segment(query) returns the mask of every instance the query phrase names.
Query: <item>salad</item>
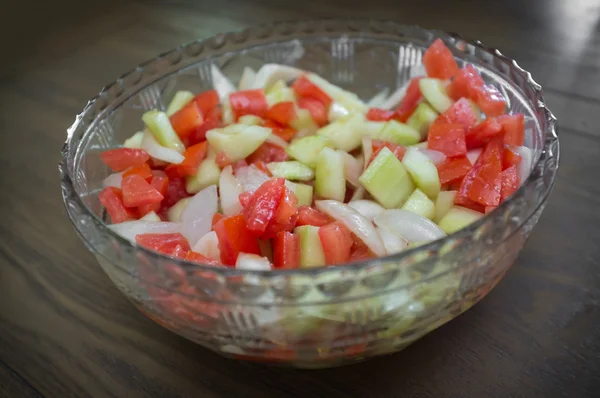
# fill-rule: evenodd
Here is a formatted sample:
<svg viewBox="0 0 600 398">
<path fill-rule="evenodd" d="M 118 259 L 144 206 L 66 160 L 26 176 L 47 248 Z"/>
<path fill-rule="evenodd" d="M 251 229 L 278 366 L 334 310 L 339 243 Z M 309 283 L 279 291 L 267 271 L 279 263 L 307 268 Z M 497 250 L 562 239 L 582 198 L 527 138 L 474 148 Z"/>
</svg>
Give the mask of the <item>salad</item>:
<svg viewBox="0 0 600 398">
<path fill-rule="evenodd" d="M 388 97 L 384 91 L 367 102 L 313 73 L 284 65 L 266 64 L 256 72 L 246 67 L 237 88 L 213 64 L 212 69 L 214 89 L 197 94 L 186 91 L 177 92 L 166 110 L 150 110 L 141 117 L 145 127 L 125 141 L 122 147 L 102 152 L 100 158 L 112 171 L 98 197 L 110 218 L 109 228 L 133 243 L 161 253 L 196 263 L 249 270 L 289 269 L 340 265 L 371 258 L 391 255 L 460 230 L 497 207 L 512 194 L 527 177 L 532 163 L 531 150 L 524 146 L 525 123 L 523 114 L 507 114 L 507 101 L 496 87 L 485 83 L 473 65 L 459 68 L 451 52 L 439 38 L 428 48 L 423 57 L 425 76 L 417 76 Z"/>
</svg>

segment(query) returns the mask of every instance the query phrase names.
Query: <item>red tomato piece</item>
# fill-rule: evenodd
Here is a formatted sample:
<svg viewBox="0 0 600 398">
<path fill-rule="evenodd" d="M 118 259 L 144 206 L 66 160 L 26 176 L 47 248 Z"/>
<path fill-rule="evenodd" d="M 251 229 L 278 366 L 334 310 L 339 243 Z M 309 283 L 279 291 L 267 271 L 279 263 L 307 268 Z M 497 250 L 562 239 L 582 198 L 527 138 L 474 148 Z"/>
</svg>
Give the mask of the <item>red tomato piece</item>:
<svg viewBox="0 0 600 398">
<path fill-rule="evenodd" d="M 501 200 L 503 201 L 513 194 L 518 189 L 519 185 L 519 181 L 517 167 L 514 165 L 504 170 L 501 174 L 502 185 L 501 192 Z"/>
<path fill-rule="evenodd" d="M 157 170 L 153 170 L 151 179 L 150 184 L 153 187 L 165 197 L 168 187 L 168 182 L 169 180 L 166 174 L 162 171 Z M 139 216 L 142 217 L 152 211 L 159 213 L 161 206 L 161 202 L 154 203 L 140 206 L 137 209 Z"/>
<path fill-rule="evenodd" d="M 218 261 L 208 257 L 204 256 L 203 254 L 192 251 L 188 251 L 185 257 L 185 260 L 196 263 L 204 265 L 222 266 L 220 265 L 223 265 Z"/>
<path fill-rule="evenodd" d="M 271 108 L 268 109 L 266 116 L 267 118 L 276 122 L 282 125 L 288 125 L 297 118 L 297 116 L 295 108 L 295 104 L 291 101 L 285 101 L 274 104 Z"/>
<path fill-rule="evenodd" d="M 374 121 L 388 121 L 392 119 L 394 117 L 395 113 L 394 111 L 381 109 L 377 108 L 370 108 L 366 116 L 367 120 Z"/>
<path fill-rule="evenodd" d="M 284 148 L 280 147 L 280 146 L 265 142 L 254 152 L 249 156 L 245 159 L 249 164 L 253 164 L 260 161 L 267 163 L 274 162 L 279 162 L 287 160 L 288 156 Z"/>
<path fill-rule="evenodd" d="M 468 173 L 472 166 L 469 160 L 466 156 L 459 156 L 461 157 L 450 158 L 438 166 L 438 172 L 441 184 L 445 184 L 453 182 L 463 177 Z"/>
<path fill-rule="evenodd" d="M 310 225 L 320 227 L 329 224 L 332 220 L 327 214 L 320 212 L 320 211 L 309 206 L 306 205 L 298 207 L 298 213 L 297 226 Z"/>
<path fill-rule="evenodd" d="M 328 111 L 326 107 L 322 102 L 317 99 L 310 97 L 299 97 L 298 100 L 298 105 L 300 108 L 308 110 L 316 124 L 320 126 L 325 126 L 328 122 Z"/>
<path fill-rule="evenodd" d="M 276 210 L 282 200 L 285 189 L 284 183 L 286 179 L 280 178 L 265 181 L 254 193 L 250 199 L 249 203 L 244 207 L 242 212 L 246 218 L 248 230 L 260 238 L 265 232 L 269 223 L 273 218 Z"/>
<path fill-rule="evenodd" d="M 168 176 L 172 178 L 182 177 L 195 175 L 199 168 L 207 153 L 208 148 L 208 144 L 207 140 L 202 142 L 188 147 L 183 154 L 185 159 L 182 163 L 169 165 L 165 170 Z"/>
<path fill-rule="evenodd" d="M 330 106 L 332 101 L 331 97 L 315 84 L 310 81 L 306 76 L 301 76 L 293 83 L 291 87 L 299 97 L 310 97 L 315 99 L 322 103 L 327 109 Z"/>
<path fill-rule="evenodd" d="M 239 200 L 242 207 L 245 208 L 249 205 L 250 202 L 252 197 L 252 193 L 250 192 L 244 192 L 240 194 L 238 200 Z"/>
<path fill-rule="evenodd" d="M 140 234 L 136 236 L 136 244 L 152 250 L 167 254 L 171 254 L 178 246 L 186 252 L 190 250 L 190 245 L 186 238 L 180 233 L 159 234 L 157 233 L 149 233 L 147 234 Z"/>
<path fill-rule="evenodd" d="M 474 66 L 469 64 L 458 71 L 451 83 L 448 90 L 449 94 L 454 100 L 458 100 L 463 97 L 469 98 L 476 101 L 478 91 L 485 85 L 485 83 Z"/>
<path fill-rule="evenodd" d="M 474 126 L 478 123 L 478 119 L 469 101 L 465 98 L 462 98 L 457 101 L 447 110 L 436 119 L 435 123 L 446 124 L 458 124 L 462 126 L 466 129 L 468 129 Z"/>
<path fill-rule="evenodd" d="M 258 89 L 254 90 L 247 90 L 231 93 L 229 97 L 231 106 L 236 121 L 243 115 L 253 115 L 264 118 L 268 110 L 268 106 L 265 95 L 262 89 Z"/>
<path fill-rule="evenodd" d="M 294 128 L 288 126 L 284 126 L 272 120 L 266 120 L 263 127 L 272 128 L 272 133 L 278 136 L 287 142 L 289 142 L 293 139 L 297 132 Z"/>
<path fill-rule="evenodd" d="M 123 178 L 122 185 L 123 202 L 126 207 L 136 207 L 159 202 L 165 197 L 143 178 L 136 174 Z"/>
<path fill-rule="evenodd" d="M 199 127 L 187 137 L 187 145 L 193 145 L 197 144 L 206 140 L 206 132 L 213 129 L 217 128 L 221 126 L 221 112 L 220 108 L 216 108 L 211 113 Z"/>
<path fill-rule="evenodd" d="M 473 167 L 464 178 L 456 198 L 455 202 L 466 206 L 470 202 L 463 199 L 468 199 L 472 202 L 485 206 L 496 206 L 500 204 L 502 183 L 501 177 L 502 167 L 502 159 L 503 145 L 501 137 L 496 137 L 489 142 Z"/>
<path fill-rule="evenodd" d="M 180 138 L 185 139 L 202 125 L 204 121 L 204 118 L 202 112 L 195 101 L 192 101 L 187 104 L 181 109 L 175 113 L 170 117 L 170 121 L 173 128 Z"/>
<path fill-rule="evenodd" d="M 147 180 L 151 180 L 153 176 L 152 171 L 148 163 L 144 163 L 143 165 L 139 166 L 133 167 L 129 169 L 123 173 L 122 178 L 126 178 L 128 176 L 135 174 L 139 175 L 143 178 Z"/>
<path fill-rule="evenodd" d="M 209 90 L 195 96 L 194 101 L 202 113 L 205 119 L 208 119 L 208 115 L 218 106 L 220 102 L 218 94 L 216 90 Z"/>
<path fill-rule="evenodd" d="M 260 249 L 257 238 L 248 230 L 246 220 L 243 214 L 224 218 L 215 224 L 214 229 L 217 235 L 221 258 L 222 263 L 228 265 L 235 265 L 238 256 L 240 252 L 260 255 Z"/>
<path fill-rule="evenodd" d="M 212 221 L 212 226 L 214 230 L 214 227 L 219 221 L 225 217 L 222 213 L 220 213 L 216 212 L 213 216 Z"/>
<path fill-rule="evenodd" d="M 503 115 L 498 117 L 497 119 L 499 123 L 502 127 L 504 134 L 504 143 L 508 145 L 519 146 L 523 146 L 524 144 L 525 125 L 524 124 L 524 114 L 517 114 L 515 115 Z"/>
<path fill-rule="evenodd" d="M 425 52 L 423 56 L 423 63 L 429 77 L 441 79 L 448 79 L 454 76 L 459 71 L 458 66 L 451 52 L 441 39 L 437 38 Z"/>
<path fill-rule="evenodd" d="M 399 121 L 403 123 L 407 121 L 411 114 L 413 113 L 422 97 L 419 86 L 419 82 L 422 77 L 416 77 L 411 80 L 409 84 L 405 95 L 398 106 L 395 111 L 396 116 L 395 118 Z"/>
<path fill-rule="evenodd" d="M 242 159 L 232 164 L 232 171 L 234 174 L 237 173 L 238 170 L 245 167 L 248 167 L 248 162 L 247 164 L 246 160 Z"/>
<path fill-rule="evenodd" d="M 175 204 L 180 200 L 189 196 L 186 190 L 186 182 L 184 178 L 169 178 L 167 187 L 161 207 L 161 213 Z"/>
<path fill-rule="evenodd" d="M 320 227 L 318 233 L 325 256 L 327 265 L 333 265 L 345 263 L 349 261 L 351 253 L 351 249 L 354 244 L 351 233 L 341 222 L 333 222 L 333 223 Z"/>
<path fill-rule="evenodd" d="M 467 130 L 465 137 L 467 148 L 468 150 L 482 147 L 488 143 L 493 138 L 502 133 L 502 127 L 496 118 L 489 117 L 477 125 Z"/>
<path fill-rule="evenodd" d="M 290 231 L 294 229 L 298 218 L 297 205 L 298 200 L 295 194 L 284 186 L 284 194 L 276 209 L 274 216 L 270 221 L 264 234 L 263 233 L 263 238 L 274 238 L 280 231 Z"/>
<path fill-rule="evenodd" d="M 299 267 L 300 248 L 299 247 L 299 237 L 295 233 L 284 231 L 280 231 L 273 240 L 273 262 L 274 268 L 294 269 Z"/>
<path fill-rule="evenodd" d="M 507 169 L 513 165 L 518 166 L 522 160 L 521 156 L 509 148 L 505 148 L 503 152 L 503 170 Z"/>
<path fill-rule="evenodd" d="M 146 151 L 140 149 L 126 148 L 118 148 L 111 150 L 105 151 L 100 154 L 100 159 L 110 168 L 114 171 L 119 172 L 134 167 L 141 166 L 151 158 Z"/>
<path fill-rule="evenodd" d="M 219 152 L 216 156 L 215 161 L 218 166 L 222 169 L 226 167 L 227 166 L 232 164 L 232 161 L 225 152 Z"/>
<path fill-rule="evenodd" d="M 252 163 L 255 167 L 268 176 L 272 176 L 271 172 L 270 171 L 267 167 L 266 163 L 263 161 L 259 161 Z"/>
<path fill-rule="evenodd" d="M 105 187 L 100 193 L 98 197 L 100 202 L 106 209 L 111 218 L 113 224 L 119 223 L 136 219 L 136 218 L 133 212 L 125 207 L 123 203 L 122 191 L 115 187 Z"/>
<path fill-rule="evenodd" d="M 372 140 L 372 154 L 368 164 L 372 162 L 383 148 L 386 147 L 398 158 L 401 162 L 406 151 L 406 147 L 396 144 L 380 140 Z"/>
<path fill-rule="evenodd" d="M 499 116 L 503 114 L 506 108 L 506 101 L 500 92 L 497 88 L 491 85 L 485 85 L 480 88 L 477 94 L 476 98 L 472 98 L 478 105 L 482 111 L 484 113 L 489 117 Z"/>
<path fill-rule="evenodd" d="M 465 131 L 462 125 L 454 124 L 434 124 L 429 128 L 428 139 L 428 148 L 434 150 L 444 153 L 446 156 L 451 157 L 465 155 L 467 151 L 465 140 Z"/>
<path fill-rule="evenodd" d="M 370 251 L 370 249 L 360 240 L 353 235 L 354 242 L 351 251 L 350 258 L 347 262 L 354 262 L 367 260 L 376 257 L 376 255 Z"/>
</svg>

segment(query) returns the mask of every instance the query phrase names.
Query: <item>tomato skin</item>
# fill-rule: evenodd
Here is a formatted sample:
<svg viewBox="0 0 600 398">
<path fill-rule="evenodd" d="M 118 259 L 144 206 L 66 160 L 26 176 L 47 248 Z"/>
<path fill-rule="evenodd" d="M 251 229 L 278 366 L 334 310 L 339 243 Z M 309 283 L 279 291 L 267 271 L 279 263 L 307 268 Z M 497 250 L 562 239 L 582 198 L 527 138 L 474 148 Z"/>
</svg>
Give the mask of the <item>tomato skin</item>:
<svg viewBox="0 0 600 398">
<path fill-rule="evenodd" d="M 402 161 L 403 157 L 406 152 L 406 148 L 403 146 L 389 142 L 384 141 L 380 140 L 372 140 L 372 154 L 369 160 L 368 164 L 370 164 L 377 156 L 381 150 L 385 147 L 389 149 L 395 155 L 398 160 Z"/>
<path fill-rule="evenodd" d="M 501 192 L 501 201 L 505 200 L 514 193 L 518 189 L 519 185 L 519 181 L 517 167 L 514 165 L 504 170 L 501 174 L 502 185 Z"/>
<path fill-rule="evenodd" d="M 341 222 L 333 222 L 333 223 L 320 227 L 318 233 L 325 256 L 327 265 L 333 265 L 345 263 L 349 261 L 351 254 L 351 249 L 353 245 L 353 241 L 351 233 Z"/>
<path fill-rule="evenodd" d="M 259 148 L 246 158 L 246 161 L 250 164 L 256 163 L 261 161 L 265 163 L 276 162 L 281 162 L 287 160 L 288 156 L 284 148 L 270 143 L 265 141 Z"/>
<path fill-rule="evenodd" d="M 182 177 L 195 175 L 201 163 L 206 156 L 208 148 L 208 144 L 207 140 L 202 142 L 188 147 L 183 154 L 185 159 L 182 163 L 169 165 L 165 170 L 168 176 L 172 178 Z"/>
<path fill-rule="evenodd" d="M 218 94 L 216 90 L 209 90 L 195 96 L 194 101 L 202 113 L 203 117 L 207 119 L 209 114 L 218 106 L 220 102 Z"/>
<path fill-rule="evenodd" d="M 462 98 L 457 101 L 447 110 L 436 119 L 435 123 L 448 124 L 458 124 L 462 126 L 466 129 L 468 129 L 474 126 L 478 123 L 478 119 L 469 101 L 465 98 Z"/>
<path fill-rule="evenodd" d="M 327 108 L 330 106 L 333 101 L 331 97 L 315 84 L 310 81 L 306 76 L 302 76 L 295 80 L 291 87 L 294 91 L 298 97 L 308 97 L 316 99 L 320 102 Z"/>
<path fill-rule="evenodd" d="M 367 120 L 374 121 L 387 121 L 391 120 L 394 116 L 395 115 L 395 111 L 388 110 L 377 108 L 370 108 L 366 115 Z"/>
<path fill-rule="evenodd" d="M 223 218 L 214 226 L 214 230 L 217 235 L 219 248 L 221 255 L 221 262 L 226 265 L 235 265 L 238 256 L 240 252 L 260 255 L 260 249 L 257 238 L 248 230 L 246 219 L 242 213 L 234 216 Z"/>
<path fill-rule="evenodd" d="M 328 111 L 326 107 L 322 102 L 317 99 L 310 97 L 299 97 L 298 100 L 298 105 L 300 108 L 308 110 L 316 124 L 319 126 L 325 126 L 328 122 Z"/>
<path fill-rule="evenodd" d="M 328 224 L 332 221 L 330 217 L 326 214 L 319 211 L 309 206 L 306 205 L 298 207 L 298 213 L 297 226 L 310 225 L 320 227 Z"/>
<path fill-rule="evenodd" d="M 502 133 L 502 127 L 496 118 L 488 117 L 480 123 L 466 131 L 465 137 L 467 149 L 473 149 L 482 147 L 493 138 Z"/>
<path fill-rule="evenodd" d="M 238 91 L 230 94 L 229 98 L 231 106 L 235 119 L 236 120 L 245 115 L 253 115 L 264 118 L 268 110 L 268 106 L 265 95 L 262 89 L 257 89 L 255 90 L 250 90 Z"/>
<path fill-rule="evenodd" d="M 213 216 L 212 221 L 212 226 L 214 230 L 214 227 L 219 221 L 225 217 L 222 213 L 216 212 Z"/>
<path fill-rule="evenodd" d="M 136 244 L 152 250 L 171 255 L 174 253 L 181 254 L 182 251 L 186 252 L 190 250 L 190 245 L 186 238 L 180 233 L 159 234 L 155 233 L 150 233 L 146 234 L 140 234 L 136 236 Z M 178 246 L 181 249 L 177 249 Z"/>
<path fill-rule="evenodd" d="M 202 112 L 195 101 L 192 101 L 187 104 L 181 109 L 175 113 L 170 118 L 170 122 L 173 128 L 179 137 L 183 139 L 187 137 L 203 124 L 204 118 Z"/>
<path fill-rule="evenodd" d="M 114 171 L 117 172 L 123 171 L 129 168 L 141 166 L 148 161 L 150 157 L 147 152 L 141 149 L 129 148 L 118 148 L 102 152 L 100 156 L 101 161 Z"/>
<path fill-rule="evenodd" d="M 416 108 L 418 104 L 422 97 L 420 90 L 419 82 L 423 77 L 416 77 L 411 80 L 409 84 L 405 95 L 398 106 L 395 110 L 395 116 L 394 118 L 403 123 L 405 123 Z"/>
<path fill-rule="evenodd" d="M 135 215 L 131 210 L 127 209 L 123 203 L 122 191 L 115 187 L 105 187 L 100 193 L 98 197 L 100 202 L 106 209 L 111 218 L 113 224 L 119 223 L 136 219 Z"/>
<path fill-rule="evenodd" d="M 458 66 L 451 52 L 441 39 L 437 38 L 425 52 L 423 56 L 423 62 L 428 76 L 444 80 L 452 77 L 459 71 Z"/>
<path fill-rule="evenodd" d="M 152 179 L 153 175 L 152 176 L 152 171 L 148 163 L 144 163 L 143 165 L 130 168 L 123 173 L 122 178 L 125 178 L 130 175 L 136 174 L 149 181 Z"/>
<path fill-rule="evenodd" d="M 273 262 L 274 268 L 295 269 L 299 267 L 300 250 L 299 245 L 299 236 L 291 232 L 285 231 L 280 231 L 273 240 Z"/>
<path fill-rule="evenodd" d="M 269 223 L 274 216 L 277 208 L 282 200 L 285 189 L 284 183 L 286 179 L 280 178 L 265 181 L 254 193 L 247 204 L 242 211 L 247 221 L 248 230 L 258 237 L 262 237 L 265 233 Z"/>
<path fill-rule="evenodd" d="M 465 131 L 462 125 L 456 124 L 434 124 L 429 128 L 428 139 L 428 148 L 434 150 L 444 153 L 446 156 L 451 157 L 465 155 L 467 151 L 465 140 Z"/>
<path fill-rule="evenodd" d="M 143 178 L 140 175 L 134 174 L 123 179 L 122 184 L 123 204 L 127 207 L 135 207 L 157 203 L 163 200 L 164 196 Z"/>
<path fill-rule="evenodd" d="M 219 261 L 218 261 L 208 257 L 204 256 L 203 254 L 192 251 L 188 251 L 185 257 L 185 260 L 203 265 L 223 266 L 222 265 Z"/>
<path fill-rule="evenodd" d="M 294 128 L 287 126 L 282 125 L 272 120 L 266 120 L 264 124 L 263 123 L 264 127 L 270 128 L 272 129 L 272 133 L 278 136 L 287 142 L 289 142 L 293 139 L 297 132 Z"/>
<path fill-rule="evenodd" d="M 274 104 L 271 108 L 269 108 L 266 114 L 267 118 L 280 124 L 286 126 L 290 124 L 294 120 L 298 117 L 297 116 L 295 108 L 295 104 L 291 101 L 285 101 Z"/>
<path fill-rule="evenodd" d="M 438 174 L 440 179 L 440 183 L 443 184 L 451 183 L 458 180 L 466 175 L 472 167 L 472 166 L 469 160 L 466 156 L 459 156 L 461 157 L 450 158 L 438 166 Z"/>
<path fill-rule="evenodd" d="M 497 119 L 502 128 L 504 135 L 504 143 L 508 145 L 517 146 L 524 146 L 524 132 L 525 128 L 524 123 L 524 114 L 517 114 L 515 115 L 503 115 L 498 117 Z"/>
<path fill-rule="evenodd" d="M 522 159 L 520 155 L 512 150 L 511 148 L 505 148 L 503 152 L 503 170 L 505 170 L 514 165 L 517 166 L 519 165 Z"/>
</svg>

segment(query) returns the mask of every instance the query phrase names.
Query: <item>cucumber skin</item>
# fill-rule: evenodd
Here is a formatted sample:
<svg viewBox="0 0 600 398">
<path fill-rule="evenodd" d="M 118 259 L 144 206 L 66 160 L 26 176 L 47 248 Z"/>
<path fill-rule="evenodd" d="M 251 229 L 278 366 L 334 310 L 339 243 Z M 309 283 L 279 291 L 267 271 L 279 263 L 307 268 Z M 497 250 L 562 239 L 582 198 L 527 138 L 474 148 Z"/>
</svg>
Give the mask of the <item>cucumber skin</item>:
<svg viewBox="0 0 600 398">
<path fill-rule="evenodd" d="M 320 240 L 318 232 L 320 227 L 306 225 L 304 226 L 296 227 L 293 232 L 299 236 L 300 254 L 300 268 L 306 268 L 324 266 L 326 261 L 323 249 Z"/>
<path fill-rule="evenodd" d="M 345 197 L 346 185 L 344 170 L 344 161 L 342 153 L 327 147 L 322 149 L 317 160 L 315 172 L 315 183 L 314 187 L 315 195 L 320 198 L 331 199 L 343 202 Z"/>
</svg>

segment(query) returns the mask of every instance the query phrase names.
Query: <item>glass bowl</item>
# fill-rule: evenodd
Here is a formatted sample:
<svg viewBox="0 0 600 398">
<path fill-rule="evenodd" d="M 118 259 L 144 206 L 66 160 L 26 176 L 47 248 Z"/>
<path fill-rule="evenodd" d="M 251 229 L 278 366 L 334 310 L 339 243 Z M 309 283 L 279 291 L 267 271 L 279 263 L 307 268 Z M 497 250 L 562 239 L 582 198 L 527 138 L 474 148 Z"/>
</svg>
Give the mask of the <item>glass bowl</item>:
<svg viewBox="0 0 600 398">
<path fill-rule="evenodd" d="M 446 33 L 381 21 L 312 21 L 275 24 L 222 34 L 179 47 L 137 67 L 103 89 L 86 107 L 69 130 L 60 165 L 62 193 L 67 211 L 82 240 L 118 288 L 148 317 L 178 334 L 226 356 L 308 368 L 341 365 L 400 350 L 460 314 L 484 297 L 500 280 L 513 263 L 540 216 L 553 185 L 558 167 L 559 149 L 554 117 L 543 102 L 541 87 L 533 81 L 529 73 L 497 51 Z M 215 63 L 236 83 L 246 65 L 256 69 L 265 63 L 281 63 L 312 71 L 366 99 L 385 88 L 396 89 L 414 75 L 424 74 L 421 62 L 424 49 L 439 36 L 449 47 L 460 65 L 472 62 L 487 82 L 495 84 L 504 94 L 512 112 L 524 112 L 526 119 L 526 145 L 535 152 L 530 177 L 510 199 L 474 224 L 443 239 L 392 256 L 342 266 L 307 269 L 254 272 L 190 264 L 132 245 L 104 225 L 105 214 L 96 196 L 110 171 L 100 161 L 98 153 L 117 146 L 142 127 L 141 114 L 153 108 L 164 109 L 178 89 L 200 92 L 212 88 L 210 65 Z"/>
</svg>

